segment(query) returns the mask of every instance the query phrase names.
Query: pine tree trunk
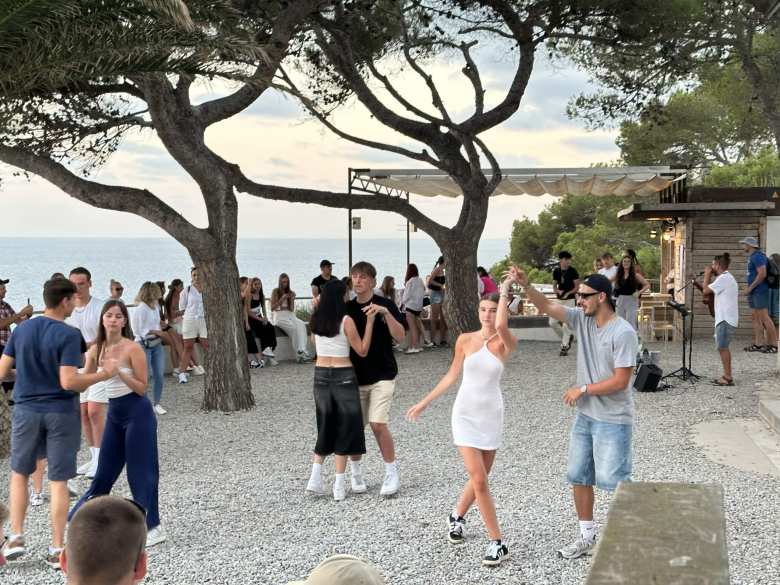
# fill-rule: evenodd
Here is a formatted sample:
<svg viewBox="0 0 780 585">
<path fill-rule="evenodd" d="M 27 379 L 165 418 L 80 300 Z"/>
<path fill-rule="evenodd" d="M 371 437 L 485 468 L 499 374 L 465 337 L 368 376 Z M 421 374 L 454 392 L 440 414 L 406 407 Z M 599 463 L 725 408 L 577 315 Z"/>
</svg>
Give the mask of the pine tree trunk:
<svg viewBox="0 0 780 585">
<path fill-rule="evenodd" d="M 11 428 L 11 408 L 8 402 L 5 390 L 0 387 L 0 459 L 2 459 L 10 456 Z"/>
<path fill-rule="evenodd" d="M 444 306 L 444 314 L 449 330 L 450 342 L 453 346 L 458 336 L 464 332 L 477 331 L 480 327 L 478 312 L 479 299 L 477 277 L 477 249 L 479 237 L 462 237 L 446 245 L 444 253 L 446 276 L 446 291 Z"/>
<path fill-rule="evenodd" d="M 239 276 L 235 255 L 221 254 L 207 259 L 192 258 L 199 270 L 199 277 L 202 288 L 208 335 L 209 349 L 206 353 L 206 367 L 205 386 L 202 407 L 205 411 L 216 410 L 226 412 L 251 409 L 256 405 L 252 392 L 247 357 L 246 339 L 244 329 L 243 306 L 240 299 Z"/>
</svg>

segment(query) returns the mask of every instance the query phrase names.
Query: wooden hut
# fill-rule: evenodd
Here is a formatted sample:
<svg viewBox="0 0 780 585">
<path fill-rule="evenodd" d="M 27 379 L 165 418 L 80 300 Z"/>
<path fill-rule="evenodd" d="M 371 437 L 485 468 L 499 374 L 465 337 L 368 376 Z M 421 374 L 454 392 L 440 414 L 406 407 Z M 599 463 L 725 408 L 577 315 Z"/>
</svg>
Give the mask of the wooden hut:
<svg viewBox="0 0 780 585">
<path fill-rule="evenodd" d="M 647 221 L 662 222 L 663 228 L 660 237 L 662 256 L 662 278 L 671 271 L 674 277 L 674 287 L 677 291 L 694 279 L 701 280 L 700 274 L 711 262 L 715 255 L 728 252 L 732 259 L 730 270 L 740 285 L 740 320 L 737 336 L 748 337 L 752 334 L 750 312 L 744 292 L 746 286 L 747 258 L 738 241 L 748 236 L 757 237 L 763 250 L 769 254 L 780 252 L 780 206 L 776 205 L 780 200 L 780 188 L 725 188 L 691 187 L 677 192 L 662 192 L 658 203 L 635 204 L 619 214 L 621 221 Z M 702 300 L 702 294 L 693 286 L 689 286 L 683 291 L 675 294 L 676 300 L 694 308 L 693 328 L 695 337 L 699 339 L 713 335 L 713 320 Z M 675 321 L 679 330 L 680 322 L 678 317 Z"/>
</svg>

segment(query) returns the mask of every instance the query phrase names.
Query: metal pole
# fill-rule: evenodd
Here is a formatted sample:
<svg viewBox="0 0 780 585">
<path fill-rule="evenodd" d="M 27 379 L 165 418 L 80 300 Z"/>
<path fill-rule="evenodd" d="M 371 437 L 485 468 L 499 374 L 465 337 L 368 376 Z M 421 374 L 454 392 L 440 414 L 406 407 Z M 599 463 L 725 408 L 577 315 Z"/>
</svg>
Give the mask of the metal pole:
<svg viewBox="0 0 780 585">
<path fill-rule="evenodd" d="M 345 274 L 348 276 L 347 272 L 348 273 L 351 268 L 352 264 L 352 210 L 350 206 L 348 209 L 348 263 Z M 348 181 L 347 192 L 350 196 L 352 193 L 352 168 L 348 168 Z"/>
<path fill-rule="evenodd" d="M 407 267 L 410 263 L 410 222 L 408 218 L 406 220 L 406 251 Z M 406 195 L 407 202 L 411 201 L 410 200 L 410 194 L 407 190 Z"/>
</svg>

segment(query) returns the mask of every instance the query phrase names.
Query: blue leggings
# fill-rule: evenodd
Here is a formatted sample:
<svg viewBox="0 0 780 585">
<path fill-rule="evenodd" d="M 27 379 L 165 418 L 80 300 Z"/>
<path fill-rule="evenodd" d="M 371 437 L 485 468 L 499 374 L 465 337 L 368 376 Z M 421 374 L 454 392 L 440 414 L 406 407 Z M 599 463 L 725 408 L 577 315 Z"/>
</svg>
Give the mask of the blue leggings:
<svg viewBox="0 0 780 585">
<path fill-rule="evenodd" d="M 150 402 L 134 392 L 123 397 L 110 399 L 96 475 L 89 489 L 71 510 L 68 520 L 70 521 L 78 509 L 91 497 L 109 494 L 126 464 L 128 481 L 134 500 L 147 510 L 146 520 L 148 530 L 159 526 L 159 466 L 157 442 L 157 421 Z"/>
<path fill-rule="evenodd" d="M 161 343 L 148 349 L 141 344 L 145 352 L 148 370 L 152 377 L 153 391 L 153 400 L 155 405 L 160 403 L 162 396 L 164 381 L 165 357 L 165 351 Z"/>
</svg>

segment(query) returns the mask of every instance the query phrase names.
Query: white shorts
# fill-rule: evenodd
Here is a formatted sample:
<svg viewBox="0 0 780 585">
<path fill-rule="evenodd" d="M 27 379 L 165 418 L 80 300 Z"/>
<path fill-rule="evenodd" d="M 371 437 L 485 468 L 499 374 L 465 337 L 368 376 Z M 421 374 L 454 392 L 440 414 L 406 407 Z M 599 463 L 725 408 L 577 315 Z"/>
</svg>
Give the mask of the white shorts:
<svg viewBox="0 0 780 585">
<path fill-rule="evenodd" d="M 182 320 L 180 319 L 175 321 L 170 324 L 173 329 L 180 335 L 182 334 Z"/>
<path fill-rule="evenodd" d="M 109 400 L 107 388 L 107 384 L 104 382 L 98 382 L 79 394 L 80 403 L 84 404 L 88 402 L 94 402 L 104 404 L 108 404 Z"/>
<path fill-rule="evenodd" d="M 182 322 L 182 337 L 186 340 L 192 340 L 198 338 L 207 339 L 207 331 L 205 318 L 199 319 L 184 319 Z"/>
</svg>

